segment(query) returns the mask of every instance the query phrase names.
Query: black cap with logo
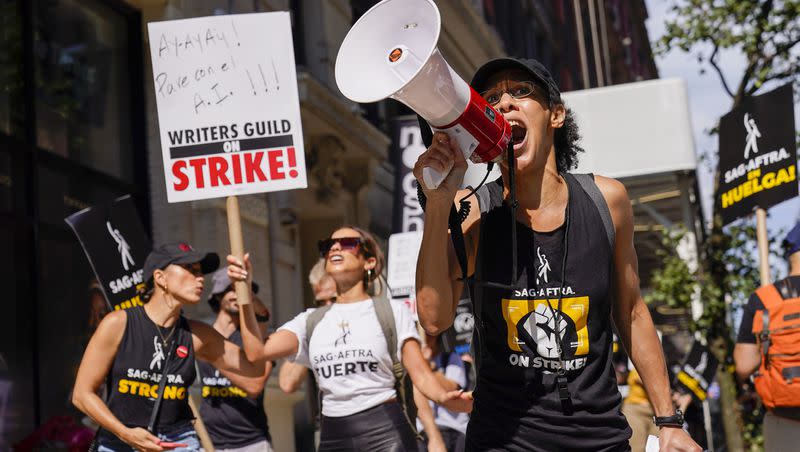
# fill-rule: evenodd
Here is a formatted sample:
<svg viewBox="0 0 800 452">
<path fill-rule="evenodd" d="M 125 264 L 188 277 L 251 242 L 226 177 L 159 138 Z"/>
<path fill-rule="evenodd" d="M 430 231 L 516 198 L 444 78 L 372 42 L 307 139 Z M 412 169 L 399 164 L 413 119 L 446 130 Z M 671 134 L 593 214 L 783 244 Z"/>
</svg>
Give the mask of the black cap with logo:
<svg viewBox="0 0 800 452">
<path fill-rule="evenodd" d="M 534 59 L 519 59 L 510 57 L 490 60 L 479 68 L 475 73 L 470 84 L 479 93 L 483 92 L 486 88 L 486 83 L 492 75 L 503 70 L 518 69 L 528 73 L 533 79 L 532 81 L 536 82 L 548 90 L 548 100 L 553 103 L 557 104 L 562 102 L 559 88 L 550 73 L 543 64 Z"/>
<path fill-rule="evenodd" d="M 153 249 L 147 257 L 143 269 L 143 273 L 145 276 L 145 280 L 149 281 L 153 276 L 153 272 L 157 269 L 163 269 L 172 264 L 187 264 L 200 263 L 203 274 L 207 274 L 216 270 L 219 266 L 220 260 L 218 254 L 211 252 L 206 253 L 194 250 L 188 243 L 182 242 L 162 244 Z"/>
</svg>

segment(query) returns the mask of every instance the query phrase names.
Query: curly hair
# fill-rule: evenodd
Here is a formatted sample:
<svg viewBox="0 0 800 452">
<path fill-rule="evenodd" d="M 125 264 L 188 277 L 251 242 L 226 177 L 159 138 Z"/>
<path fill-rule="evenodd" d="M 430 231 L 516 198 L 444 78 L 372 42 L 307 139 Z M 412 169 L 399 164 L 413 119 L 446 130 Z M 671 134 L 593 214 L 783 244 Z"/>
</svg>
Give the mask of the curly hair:
<svg viewBox="0 0 800 452">
<path fill-rule="evenodd" d="M 554 137 L 554 144 L 555 148 L 557 169 L 559 173 L 564 173 L 577 167 L 578 163 L 578 154 L 584 152 L 584 149 L 578 145 L 581 137 L 579 131 L 578 125 L 575 119 L 574 113 L 564 105 L 566 113 L 562 127 L 555 130 Z"/>
</svg>

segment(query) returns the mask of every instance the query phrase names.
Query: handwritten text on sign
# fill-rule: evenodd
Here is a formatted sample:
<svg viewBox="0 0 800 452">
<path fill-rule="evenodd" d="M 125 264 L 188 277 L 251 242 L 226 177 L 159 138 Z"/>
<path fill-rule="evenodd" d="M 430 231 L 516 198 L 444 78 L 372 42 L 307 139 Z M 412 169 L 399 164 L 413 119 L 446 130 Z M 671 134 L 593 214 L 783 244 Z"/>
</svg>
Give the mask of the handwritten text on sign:
<svg viewBox="0 0 800 452">
<path fill-rule="evenodd" d="M 287 12 L 206 17 L 148 24 L 168 200 L 174 202 L 307 187 L 290 20 Z"/>
</svg>

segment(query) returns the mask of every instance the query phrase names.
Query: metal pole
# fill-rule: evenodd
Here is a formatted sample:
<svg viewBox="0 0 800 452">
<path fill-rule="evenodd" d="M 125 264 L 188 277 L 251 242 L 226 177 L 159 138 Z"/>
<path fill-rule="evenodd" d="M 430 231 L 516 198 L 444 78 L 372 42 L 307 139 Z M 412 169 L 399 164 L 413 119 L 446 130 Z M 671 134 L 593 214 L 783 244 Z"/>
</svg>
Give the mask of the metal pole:
<svg viewBox="0 0 800 452">
<path fill-rule="evenodd" d="M 592 43 L 596 74 L 598 86 L 605 86 L 603 72 L 603 67 L 600 52 L 600 43 L 598 38 L 596 21 L 595 0 L 589 0 L 588 2 L 590 19 L 590 27 L 592 35 Z"/>
<path fill-rule="evenodd" d="M 603 51 L 605 74 L 605 81 L 608 86 L 613 84 L 611 73 L 610 55 L 607 30 L 605 0 L 598 0 L 599 4 L 600 31 L 601 35 L 601 40 Z"/>
<path fill-rule="evenodd" d="M 579 57 L 580 55 L 581 68 L 583 83 L 583 88 L 587 89 L 591 87 L 588 72 L 588 67 L 583 26 L 582 17 L 582 12 L 580 6 L 579 0 L 573 0 L 573 6 L 576 24 L 576 28 L 578 39 Z"/>
</svg>

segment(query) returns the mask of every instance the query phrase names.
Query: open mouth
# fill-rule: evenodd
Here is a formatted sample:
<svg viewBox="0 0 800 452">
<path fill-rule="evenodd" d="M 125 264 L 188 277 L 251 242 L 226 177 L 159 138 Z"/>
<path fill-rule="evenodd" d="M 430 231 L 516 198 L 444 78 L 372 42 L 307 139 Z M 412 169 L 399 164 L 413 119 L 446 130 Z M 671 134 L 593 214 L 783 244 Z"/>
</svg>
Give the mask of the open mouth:
<svg viewBox="0 0 800 452">
<path fill-rule="evenodd" d="M 329 259 L 329 261 L 333 264 L 337 264 L 343 262 L 344 260 L 343 256 L 336 254 L 338 255 L 331 255 Z"/>
<path fill-rule="evenodd" d="M 522 149 L 526 141 L 527 135 L 527 130 L 526 126 L 522 123 L 516 120 L 507 120 L 511 126 L 512 132 L 512 138 L 513 146 L 515 151 Z"/>
</svg>

